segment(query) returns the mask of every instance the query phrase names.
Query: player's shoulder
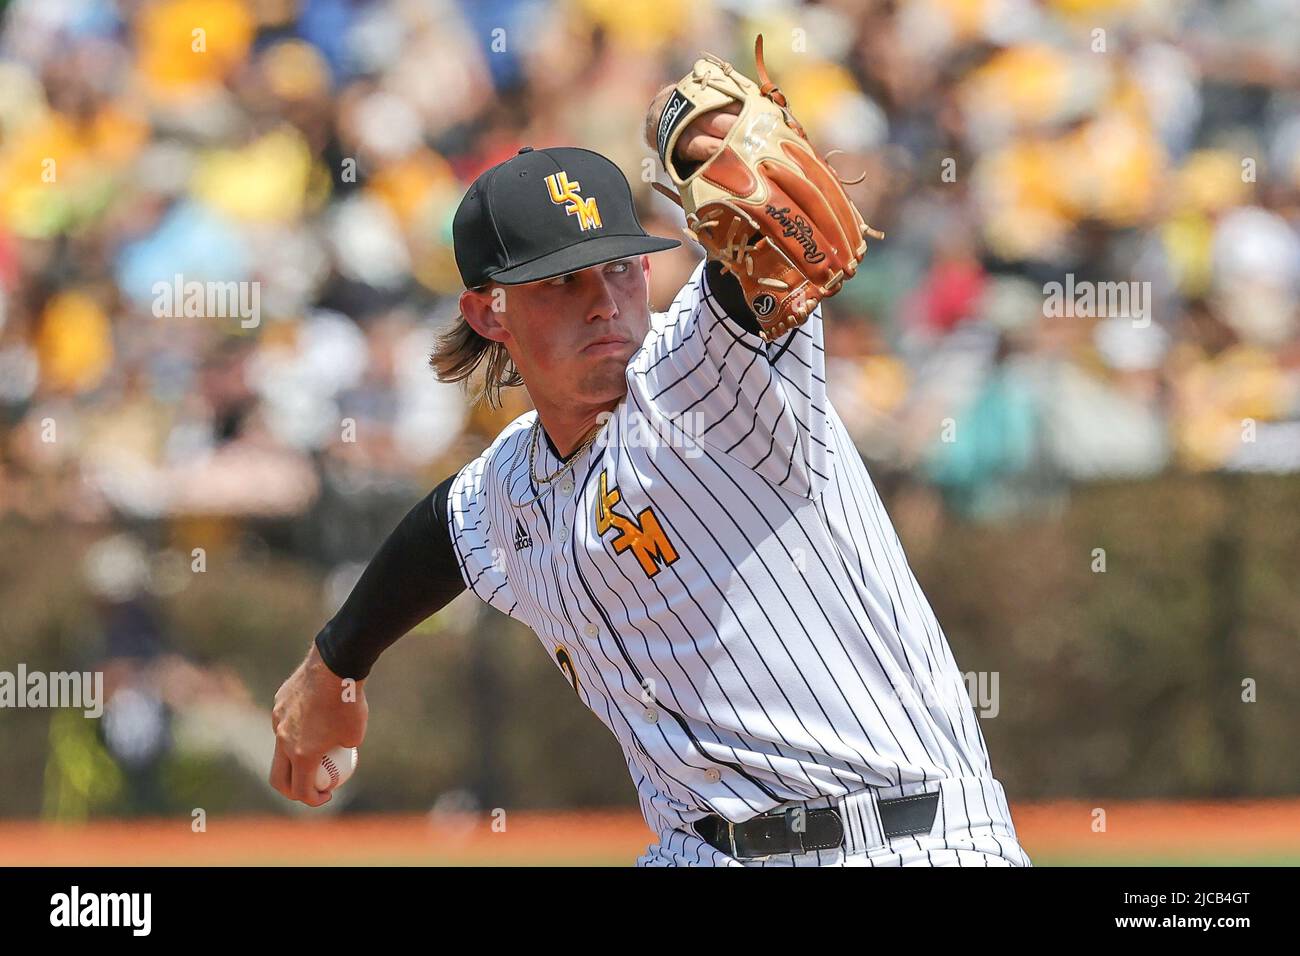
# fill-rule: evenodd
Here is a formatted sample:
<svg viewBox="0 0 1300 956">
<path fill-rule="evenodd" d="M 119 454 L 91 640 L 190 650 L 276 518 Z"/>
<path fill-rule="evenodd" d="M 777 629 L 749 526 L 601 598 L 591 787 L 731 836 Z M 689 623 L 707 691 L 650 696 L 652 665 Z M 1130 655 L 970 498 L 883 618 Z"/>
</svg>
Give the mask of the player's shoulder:
<svg viewBox="0 0 1300 956">
<path fill-rule="evenodd" d="M 475 458 L 463 467 L 458 477 L 461 484 L 482 485 L 490 475 L 501 476 L 510 472 L 521 460 L 526 461 L 527 441 L 537 417 L 537 410 L 529 410 L 508 423 L 491 443 Z"/>
<path fill-rule="evenodd" d="M 649 328 L 640 348 L 630 357 L 628 365 L 629 371 L 643 372 L 659 353 L 665 340 L 670 334 L 679 317 L 674 312 L 652 312 L 650 316 Z"/>
<path fill-rule="evenodd" d="M 631 370 L 643 372 L 655 363 L 665 350 L 671 348 L 681 337 L 683 329 L 688 328 L 698 311 L 703 297 L 704 264 L 702 260 L 692 271 L 666 310 L 651 313 L 648 332 L 640 350 L 634 354 L 629 363 Z"/>
<path fill-rule="evenodd" d="M 490 446 L 488 451 L 497 451 L 513 443 L 517 443 L 524 435 L 532 429 L 538 417 L 536 409 L 530 409 L 517 417 L 505 426 Z"/>
</svg>

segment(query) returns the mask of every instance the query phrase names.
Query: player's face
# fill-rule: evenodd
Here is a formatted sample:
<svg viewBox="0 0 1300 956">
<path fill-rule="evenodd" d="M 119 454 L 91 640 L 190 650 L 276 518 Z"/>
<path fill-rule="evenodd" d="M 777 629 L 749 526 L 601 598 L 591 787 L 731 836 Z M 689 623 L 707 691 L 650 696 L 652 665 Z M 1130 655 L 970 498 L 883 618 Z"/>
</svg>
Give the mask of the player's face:
<svg viewBox="0 0 1300 956">
<path fill-rule="evenodd" d="M 506 308 L 500 323 L 508 332 L 507 346 L 531 393 L 554 389 L 561 400 L 601 404 L 620 399 L 626 392 L 625 368 L 649 331 L 648 279 L 649 263 L 647 255 L 610 262 L 548 280 L 506 287 Z"/>
</svg>

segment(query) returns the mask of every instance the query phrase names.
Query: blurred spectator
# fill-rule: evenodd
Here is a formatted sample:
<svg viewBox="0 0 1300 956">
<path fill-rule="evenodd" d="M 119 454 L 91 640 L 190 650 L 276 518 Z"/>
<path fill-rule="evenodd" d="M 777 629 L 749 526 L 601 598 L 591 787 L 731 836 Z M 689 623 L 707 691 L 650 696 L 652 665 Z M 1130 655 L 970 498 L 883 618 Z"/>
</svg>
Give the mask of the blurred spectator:
<svg viewBox="0 0 1300 956">
<path fill-rule="evenodd" d="M 15 1 L 2 10 L 0 125 L 0 513 L 94 521 L 221 516 L 238 522 L 309 515 L 330 487 L 423 490 L 479 449 L 528 399 L 520 393 L 504 411 L 467 407 L 461 391 L 437 384 L 423 363 L 437 326 L 454 315 L 459 282 L 449 244 L 451 216 L 468 182 L 524 144 L 574 143 L 606 152 L 623 165 L 653 232 L 676 234 L 676 214 L 649 189 L 637 125 L 650 96 L 706 47 L 748 69 L 753 33 L 765 30 L 771 67 L 817 143 L 846 151 L 834 161 L 845 176 L 869 173 L 852 195 L 891 238 L 874 246 L 860 278 L 826 306 L 832 395 L 878 470 L 909 470 L 960 512 L 993 517 L 1060 496 L 1071 481 L 1184 468 L 1300 468 L 1282 448 L 1300 417 L 1300 111 L 1300 7 L 1268 0 L 1150 4 L 1127 0 L 944 0 L 689 5 L 648 0 L 612 5 L 584 0 L 467 2 L 172 0 L 136 5 Z M 1144 284 L 1150 310 L 1141 322 L 1095 310 L 1048 316 L 1046 285 L 1076 280 Z M 691 266 L 692 247 L 655 259 L 654 306 L 663 308 Z M 229 287 L 241 310 L 211 313 L 213 288 Z"/>
</svg>

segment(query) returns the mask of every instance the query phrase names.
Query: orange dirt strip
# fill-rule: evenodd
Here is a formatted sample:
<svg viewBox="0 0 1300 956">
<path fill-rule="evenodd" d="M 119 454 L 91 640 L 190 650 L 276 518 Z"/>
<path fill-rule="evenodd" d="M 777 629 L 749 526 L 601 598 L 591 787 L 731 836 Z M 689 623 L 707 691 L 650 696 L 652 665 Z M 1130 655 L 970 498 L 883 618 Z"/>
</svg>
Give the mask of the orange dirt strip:
<svg viewBox="0 0 1300 956">
<path fill-rule="evenodd" d="M 67 826 L 32 823 L 0 823 L 0 865 L 198 865 L 209 866 L 275 864 L 297 865 L 466 863 L 483 864 L 573 863 L 633 861 L 654 839 L 637 812 L 618 812 L 577 814 L 510 813 L 505 818 L 503 832 L 493 832 L 491 818 L 480 816 L 461 819 L 406 815 L 384 815 L 314 819 L 274 817 L 209 817 L 205 833 L 192 832 L 189 818 L 102 822 Z"/>
<path fill-rule="evenodd" d="M 635 810 L 591 813 L 508 813 L 501 832 L 493 831 L 491 818 L 405 815 L 318 818 L 256 817 L 209 817 L 206 832 L 193 833 L 188 818 L 98 822 L 85 825 L 54 825 L 31 822 L 0 822 L 0 865 L 191 865 L 208 866 L 278 864 L 537 864 L 632 863 L 654 839 Z M 1205 803 L 1122 803 L 1104 801 L 1014 805 L 1013 813 L 1022 844 L 1034 855 L 1123 859 L 1135 855 L 1167 856 L 1259 853 L 1300 855 L 1300 800 Z M 1106 831 L 1093 832 L 1094 807 L 1106 810 Z"/>
<path fill-rule="evenodd" d="M 1121 858 L 1134 855 L 1172 856 L 1197 855 L 1300 854 L 1300 798 L 1268 800 L 1204 802 L 1114 802 L 1103 799 L 1092 802 L 1064 802 L 1013 805 L 1012 812 L 1018 835 L 1032 858 L 1035 852 Z M 1105 831 L 1093 832 L 1093 821 L 1098 809 L 1104 811 Z"/>
</svg>

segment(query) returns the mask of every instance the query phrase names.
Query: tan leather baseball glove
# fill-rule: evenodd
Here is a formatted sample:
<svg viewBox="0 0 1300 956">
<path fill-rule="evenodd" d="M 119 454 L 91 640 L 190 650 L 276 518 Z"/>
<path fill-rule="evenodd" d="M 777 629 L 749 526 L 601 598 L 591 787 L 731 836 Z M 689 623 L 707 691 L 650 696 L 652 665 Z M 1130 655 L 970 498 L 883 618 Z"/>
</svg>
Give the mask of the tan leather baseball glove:
<svg viewBox="0 0 1300 956">
<path fill-rule="evenodd" d="M 738 279 L 766 341 L 772 341 L 805 321 L 818 302 L 835 294 L 855 272 L 867 250 L 866 236 L 883 240 L 883 234 L 867 226 L 845 192 L 843 182 L 825 160 L 817 155 L 778 87 L 767 77 L 760 34 L 754 47 L 759 83 L 754 82 L 721 59 L 706 53 L 674 88 L 657 122 L 655 144 L 664 167 L 681 195 L 655 183 L 656 188 L 683 207 L 687 221 L 686 232 Z M 715 153 L 702 163 L 687 163 L 674 153 L 679 136 L 702 114 L 732 106 L 739 103 L 739 115 Z"/>
</svg>

